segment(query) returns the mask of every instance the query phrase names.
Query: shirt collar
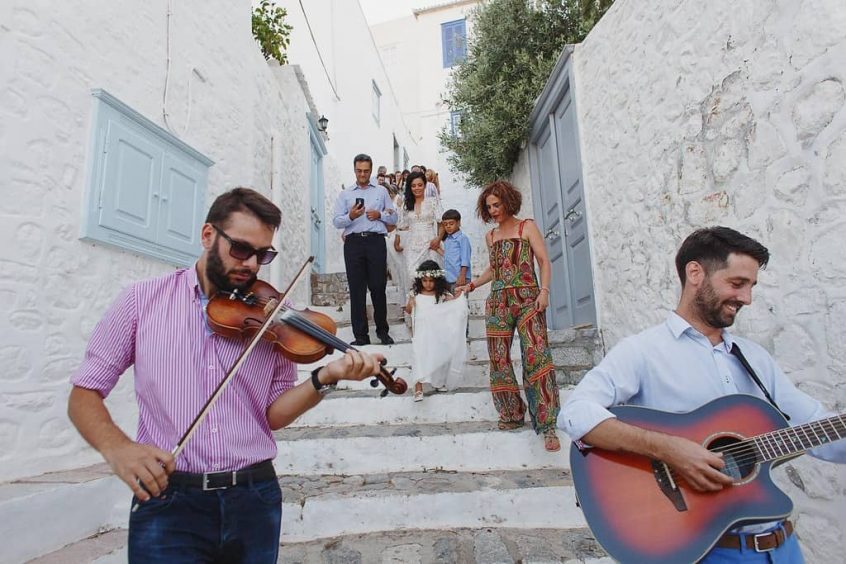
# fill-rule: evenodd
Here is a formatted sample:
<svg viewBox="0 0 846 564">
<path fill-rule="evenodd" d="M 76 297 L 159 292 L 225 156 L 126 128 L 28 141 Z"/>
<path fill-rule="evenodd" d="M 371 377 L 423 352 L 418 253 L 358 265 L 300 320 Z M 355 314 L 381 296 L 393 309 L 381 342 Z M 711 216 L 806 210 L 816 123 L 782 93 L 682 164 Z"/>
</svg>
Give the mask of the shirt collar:
<svg viewBox="0 0 846 564">
<path fill-rule="evenodd" d="M 671 311 L 666 322 L 673 336 L 677 339 L 688 330 L 695 336 L 708 340 L 699 331 L 694 328 L 683 318 L 674 311 Z M 724 329 L 721 334 L 723 342 L 727 351 L 730 351 L 734 343 L 731 333 Z"/>
<path fill-rule="evenodd" d="M 194 292 L 194 296 L 199 299 L 205 297 L 202 289 L 199 283 L 198 275 L 197 274 L 198 262 L 190 268 L 186 269 L 186 282 L 192 290 Z"/>
<path fill-rule="evenodd" d="M 371 182 L 367 184 L 369 185 L 365 188 L 363 188 L 356 182 L 355 181 L 353 191 L 360 190 L 365 190 L 369 188 L 375 188 L 375 185 Z"/>
</svg>

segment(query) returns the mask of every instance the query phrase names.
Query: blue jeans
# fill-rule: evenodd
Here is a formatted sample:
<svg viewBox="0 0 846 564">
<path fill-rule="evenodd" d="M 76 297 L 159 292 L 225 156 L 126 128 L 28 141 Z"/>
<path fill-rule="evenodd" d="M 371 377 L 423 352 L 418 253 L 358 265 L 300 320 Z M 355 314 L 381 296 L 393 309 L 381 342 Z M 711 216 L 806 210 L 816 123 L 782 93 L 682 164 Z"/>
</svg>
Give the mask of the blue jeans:
<svg viewBox="0 0 846 564">
<path fill-rule="evenodd" d="M 277 563 L 281 522 L 281 490 L 276 480 L 266 480 L 208 492 L 196 487 L 169 485 L 161 496 L 140 504 L 137 510 L 131 513 L 129 523 L 128 558 L 130 563 Z M 138 501 L 133 497 L 132 506 Z"/>
<path fill-rule="evenodd" d="M 784 544 L 770 552 L 757 552 L 753 549 L 747 548 L 744 541 L 742 548 L 738 549 L 717 547 L 711 550 L 699 563 L 717 564 L 741 562 L 746 563 L 766 563 L 803 564 L 804 560 L 795 533 L 786 539 Z"/>
</svg>

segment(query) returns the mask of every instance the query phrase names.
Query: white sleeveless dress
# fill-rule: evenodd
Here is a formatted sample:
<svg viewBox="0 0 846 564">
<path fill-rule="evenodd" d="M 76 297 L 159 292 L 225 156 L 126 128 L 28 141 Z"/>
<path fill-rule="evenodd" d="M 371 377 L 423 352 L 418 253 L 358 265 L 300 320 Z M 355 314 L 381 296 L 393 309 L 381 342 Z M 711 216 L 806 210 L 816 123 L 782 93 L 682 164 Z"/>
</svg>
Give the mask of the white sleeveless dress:
<svg viewBox="0 0 846 564">
<path fill-rule="evenodd" d="M 437 388 L 445 387 L 452 389 L 460 385 L 467 353 L 467 346 L 465 334 L 468 312 L 467 296 L 462 295 L 455 299 L 435 303 L 435 297 L 419 294 L 414 297 L 412 350 L 413 348 L 412 386 L 417 382 L 427 382 Z"/>
</svg>

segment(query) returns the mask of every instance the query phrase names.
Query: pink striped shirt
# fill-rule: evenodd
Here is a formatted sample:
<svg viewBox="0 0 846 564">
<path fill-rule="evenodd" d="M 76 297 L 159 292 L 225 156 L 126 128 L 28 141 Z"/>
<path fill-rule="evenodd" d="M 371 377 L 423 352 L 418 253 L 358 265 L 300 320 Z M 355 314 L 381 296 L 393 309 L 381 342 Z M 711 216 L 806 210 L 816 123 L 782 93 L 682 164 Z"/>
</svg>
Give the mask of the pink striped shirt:
<svg viewBox="0 0 846 564">
<path fill-rule="evenodd" d="M 81 366 L 71 380 L 75 386 L 98 391 L 106 398 L 126 369 L 134 364 L 134 385 L 139 408 L 137 441 L 171 451 L 245 346 L 242 340 L 225 338 L 207 331 L 200 287 L 195 268 L 189 268 L 158 278 L 135 283 L 123 291 L 95 328 Z M 267 406 L 296 383 L 295 365 L 275 351 L 269 343 L 262 341 L 254 349 L 176 460 L 177 469 L 192 472 L 225 471 L 239 469 L 276 456 L 276 446 L 266 415 Z"/>
</svg>

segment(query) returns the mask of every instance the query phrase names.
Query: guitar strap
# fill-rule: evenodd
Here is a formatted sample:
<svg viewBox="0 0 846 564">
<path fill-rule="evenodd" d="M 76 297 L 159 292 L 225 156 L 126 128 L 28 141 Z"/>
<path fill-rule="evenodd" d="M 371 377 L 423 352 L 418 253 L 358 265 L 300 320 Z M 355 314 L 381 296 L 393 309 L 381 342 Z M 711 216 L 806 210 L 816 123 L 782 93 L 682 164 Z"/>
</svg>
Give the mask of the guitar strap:
<svg viewBox="0 0 846 564">
<path fill-rule="evenodd" d="M 781 410 L 762 383 L 750 364 L 745 357 L 737 343 L 733 343 L 730 351 L 739 361 L 757 385 L 762 391 L 766 398 L 785 419 L 789 421 L 790 417 L 788 414 Z"/>
</svg>

